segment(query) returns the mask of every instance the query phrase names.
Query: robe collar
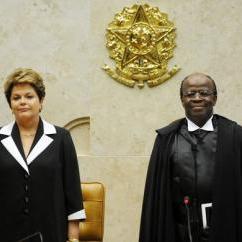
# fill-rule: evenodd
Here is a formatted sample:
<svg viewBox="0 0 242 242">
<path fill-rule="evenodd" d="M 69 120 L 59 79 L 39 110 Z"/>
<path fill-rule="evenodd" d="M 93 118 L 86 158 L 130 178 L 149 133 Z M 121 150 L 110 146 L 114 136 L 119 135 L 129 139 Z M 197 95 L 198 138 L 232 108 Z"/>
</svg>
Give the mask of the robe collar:
<svg viewBox="0 0 242 242">
<path fill-rule="evenodd" d="M 213 116 L 213 114 L 202 127 L 197 126 L 196 124 L 186 117 L 187 123 L 188 131 L 191 132 L 195 131 L 199 129 L 207 131 L 214 131 L 214 127 L 212 122 Z"/>
<path fill-rule="evenodd" d="M 31 150 L 25 161 L 12 136 L 12 132 L 15 122 L 12 122 L 4 126 L 0 129 L 0 135 L 3 135 L 8 136 L 1 139 L 1 142 L 3 145 L 7 150 L 15 159 L 29 175 L 29 165 L 53 142 L 53 138 L 52 138 L 47 135 L 51 135 L 56 134 L 56 129 L 53 125 L 49 123 L 44 120 L 40 119 L 40 122 L 44 123 L 43 124 L 43 133 L 42 135 Z"/>
</svg>

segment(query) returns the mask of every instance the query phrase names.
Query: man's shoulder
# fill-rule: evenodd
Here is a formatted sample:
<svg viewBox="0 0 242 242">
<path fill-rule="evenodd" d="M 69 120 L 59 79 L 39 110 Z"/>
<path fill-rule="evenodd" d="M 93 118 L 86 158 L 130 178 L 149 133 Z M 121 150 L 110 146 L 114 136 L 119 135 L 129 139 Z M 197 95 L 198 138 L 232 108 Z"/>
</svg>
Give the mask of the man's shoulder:
<svg viewBox="0 0 242 242">
<path fill-rule="evenodd" d="M 233 129 L 238 137 L 239 136 L 242 137 L 242 126 L 235 121 L 223 116 L 219 115 L 213 115 L 215 116 L 217 120 L 218 126 L 219 129 L 228 130 L 231 128 L 231 132 Z"/>
<path fill-rule="evenodd" d="M 174 132 L 179 129 L 179 128 L 181 125 L 185 120 L 185 118 L 181 118 L 183 119 L 179 119 L 174 121 L 168 125 L 159 129 L 156 130 L 157 133 L 161 135 L 166 135 L 170 133 Z"/>
<path fill-rule="evenodd" d="M 173 132 L 176 132 L 184 122 L 185 120 L 185 118 L 181 118 L 181 119 L 176 120 L 171 123 L 170 124 L 166 126 L 156 130 L 157 133 L 161 135 L 166 135 Z M 233 125 L 237 126 L 240 130 L 240 127 L 242 130 L 242 127 L 234 121 L 228 118 L 221 115 L 215 114 L 214 115 L 215 119 L 216 117 L 217 122 L 224 125 L 224 126 Z"/>
<path fill-rule="evenodd" d="M 241 126 L 239 125 L 238 125 L 236 121 L 230 119 L 224 116 L 216 114 L 214 114 L 214 116 L 219 123 L 222 123 L 226 125 L 236 125 Z"/>
</svg>

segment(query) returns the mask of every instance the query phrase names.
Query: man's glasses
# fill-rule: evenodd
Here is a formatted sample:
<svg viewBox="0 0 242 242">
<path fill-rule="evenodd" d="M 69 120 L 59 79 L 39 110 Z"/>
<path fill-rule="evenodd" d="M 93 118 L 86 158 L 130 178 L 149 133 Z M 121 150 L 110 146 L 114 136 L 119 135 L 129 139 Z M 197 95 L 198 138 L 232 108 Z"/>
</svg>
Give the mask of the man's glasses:
<svg viewBox="0 0 242 242">
<path fill-rule="evenodd" d="M 183 96 L 190 98 L 195 98 L 197 94 L 201 97 L 204 98 L 205 98 L 212 95 L 216 95 L 216 91 L 212 90 L 214 91 L 208 90 L 200 90 L 196 91 L 188 91 L 183 93 Z"/>
</svg>

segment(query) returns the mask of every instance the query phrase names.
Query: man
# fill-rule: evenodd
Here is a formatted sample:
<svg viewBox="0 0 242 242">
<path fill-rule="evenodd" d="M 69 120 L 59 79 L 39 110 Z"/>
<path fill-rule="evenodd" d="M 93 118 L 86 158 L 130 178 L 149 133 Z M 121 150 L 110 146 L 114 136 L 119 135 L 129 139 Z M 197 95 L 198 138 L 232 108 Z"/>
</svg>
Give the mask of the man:
<svg viewBox="0 0 242 242">
<path fill-rule="evenodd" d="M 242 128 L 233 121 L 212 113 L 217 100 L 217 91 L 214 79 L 202 73 L 195 73 L 186 77 L 181 84 L 180 93 L 181 101 L 185 111 L 186 117 L 158 130 L 148 169 L 145 188 L 142 212 L 139 242 L 242 242 L 242 168 L 241 164 L 242 158 Z"/>
</svg>

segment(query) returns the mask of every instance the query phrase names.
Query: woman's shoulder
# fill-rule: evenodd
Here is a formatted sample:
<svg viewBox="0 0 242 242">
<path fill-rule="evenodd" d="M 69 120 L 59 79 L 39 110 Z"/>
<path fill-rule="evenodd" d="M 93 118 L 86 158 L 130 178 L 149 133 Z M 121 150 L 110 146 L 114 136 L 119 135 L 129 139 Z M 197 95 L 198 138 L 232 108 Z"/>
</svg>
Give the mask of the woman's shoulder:
<svg viewBox="0 0 242 242">
<path fill-rule="evenodd" d="M 65 138 L 63 139 L 68 138 L 72 135 L 70 135 L 70 131 L 63 127 L 58 126 L 54 125 L 54 126 L 56 129 L 56 134 L 63 137 Z"/>
<path fill-rule="evenodd" d="M 59 126 L 48 122 L 48 121 L 42 119 L 44 131 L 44 133 L 49 134 L 67 135 L 69 134 L 69 132 L 66 128 L 62 127 Z"/>
<path fill-rule="evenodd" d="M 0 135 L 9 136 L 11 134 L 13 127 L 15 123 L 15 121 L 13 121 L 9 123 L 4 125 L 1 125 L 0 130 Z"/>
</svg>

